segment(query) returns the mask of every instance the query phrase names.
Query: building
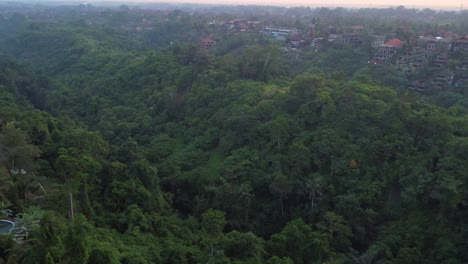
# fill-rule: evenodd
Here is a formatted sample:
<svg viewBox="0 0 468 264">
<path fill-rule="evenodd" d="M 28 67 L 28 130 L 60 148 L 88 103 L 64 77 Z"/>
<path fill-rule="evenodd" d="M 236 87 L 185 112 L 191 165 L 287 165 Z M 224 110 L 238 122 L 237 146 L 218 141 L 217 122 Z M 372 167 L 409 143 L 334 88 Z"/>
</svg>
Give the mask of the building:
<svg viewBox="0 0 468 264">
<path fill-rule="evenodd" d="M 265 30 L 271 36 L 278 40 L 286 40 L 286 39 L 291 33 L 298 32 L 297 30 L 280 28 L 270 27 L 266 27 Z"/>
<path fill-rule="evenodd" d="M 305 42 L 305 40 L 301 34 L 297 33 L 294 33 L 289 36 L 289 45 L 292 47 L 297 48 L 303 46 Z"/>
<path fill-rule="evenodd" d="M 340 43 L 344 45 L 349 45 L 356 46 L 361 44 L 361 35 L 358 33 L 346 33 L 342 35 L 341 34 L 341 38 Z"/>
<path fill-rule="evenodd" d="M 327 40 L 323 38 L 314 38 L 311 42 L 311 46 L 315 48 L 321 48 L 323 45 L 324 41 L 327 42 Z"/>
<path fill-rule="evenodd" d="M 454 41 L 454 51 L 463 50 L 468 51 L 468 36 L 464 36 Z"/>
<path fill-rule="evenodd" d="M 443 69 L 447 67 L 447 62 L 448 58 L 444 55 L 439 55 L 441 56 L 436 56 L 432 61 L 432 67 L 435 68 L 439 69 Z"/>
<path fill-rule="evenodd" d="M 434 36 L 431 34 L 425 34 L 424 36 L 420 36 L 418 42 L 419 46 L 428 52 L 434 52 L 440 50 L 450 50 L 451 46 L 451 41 L 440 36 Z"/>
<path fill-rule="evenodd" d="M 403 46 L 403 42 L 400 40 L 395 38 L 390 40 L 379 46 L 377 51 L 374 57 L 377 63 L 382 63 L 386 61 L 388 59 L 394 56 Z"/>
<path fill-rule="evenodd" d="M 385 43 L 385 40 L 386 36 L 384 35 L 374 35 L 370 36 L 372 37 L 372 42 L 371 44 L 373 48 L 377 48 Z"/>
<path fill-rule="evenodd" d="M 330 34 L 328 37 L 328 42 L 336 44 L 343 45 L 358 46 L 362 43 L 361 34 L 359 33 L 346 33 L 342 34 Z"/>
<path fill-rule="evenodd" d="M 441 87 L 444 87 L 452 84 L 453 81 L 455 76 L 453 72 L 447 69 L 444 70 L 439 72 L 438 72 L 435 74 L 434 83 Z"/>
<path fill-rule="evenodd" d="M 340 34 L 330 34 L 328 37 L 328 42 L 335 43 L 341 43 L 342 37 L 342 35 Z"/>
<path fill-rule="evenodd" d="M 237 19 L 229 20 L 231 21 L 226 21 L 225 24 L 231 32 L 252 32 L 257 31 L 259 30 L 259 26 L 261 23 L 261 21 L 254 20 L 250 20 L 235 18 Z"/>
</svg>

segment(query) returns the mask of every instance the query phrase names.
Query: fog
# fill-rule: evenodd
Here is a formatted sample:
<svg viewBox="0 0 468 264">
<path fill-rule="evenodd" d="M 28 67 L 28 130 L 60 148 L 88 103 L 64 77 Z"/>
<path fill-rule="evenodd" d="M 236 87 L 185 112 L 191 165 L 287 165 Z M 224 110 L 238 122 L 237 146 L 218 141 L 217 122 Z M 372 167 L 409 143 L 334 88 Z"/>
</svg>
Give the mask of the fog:
<svg viewBox="0 0 468 264">
<path fill-rule="evenodd" d="M 468 5 L 463 6 L 463 0 L 435 0 L 431 1 L 421 0 L 402 0 L 398 1 L 386 0 L 369 0 L 365 1 L 357 0 L 167 0 L 163 1 L 147 0 L 86 0 L 82 1 L 78 0 L 30 0 L 20 2 L 49 3 L 92 3 L 96 4 L 101 3 L 148 3 L 199 4 L 228 5 L 259 5 L 282 6 L 290 7 L 297 6 L 324 7 L 372 8 L 386 8 L 391 7 L 404 6 L 407 8 L 414 8 L 421 9 L 425 8 L 451 10 L 458 10 L 466 8 Z M 4 1 L 0 0 L 0 2 L 12 2 L 10 1 Z"/>
</svg>

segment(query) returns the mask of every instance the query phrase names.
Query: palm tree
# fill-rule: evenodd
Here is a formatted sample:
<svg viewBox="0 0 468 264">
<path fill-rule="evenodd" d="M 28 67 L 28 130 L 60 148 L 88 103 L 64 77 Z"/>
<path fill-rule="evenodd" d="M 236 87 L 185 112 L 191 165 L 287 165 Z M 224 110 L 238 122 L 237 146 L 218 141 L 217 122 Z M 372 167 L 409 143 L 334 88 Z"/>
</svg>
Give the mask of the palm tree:
<svg viewBox="0 0 468 264">
<path fill-rule="evenodd" d="M 30 206 L 22 213 L 18 214 L 16 220 L 15 235 L 16 241 L 21 242 L 27 240 L 29 237 L 30 232 L 34 231 L 40 227 L 40 220 L 42 217 L 43 211 L 39 207 L 35 206 Z"/>
<path fill-rule="evenodd" d="M 252 193 L 253 190 L 250 184 L 242 184 L 239 188 L 239 195 L 238 199 L 242 204 L 244 208 L 244 212 L 245 222 L 246 226 L 248 223 L 248 214 L 252 200 L 254 197 L 254 195 Z"/>
<path fill-rule="evenodd" d="M 9 203 L 1 202 L 0 203 L 0 217 L 8 217 L 12 215 L 12 210 L 8 208 L 10 205 Z"/>
<path fill-rule="evenodd" d="M 11 189 L 14 185 L 13 181 L 11 177 L 8 173 L 3 173 L 0 169 L 0 201 L 4 202 L 8 202 L 7 194 L 9 193 Z"/>
<path fill-rule="evenodd" d="M 275 175 L 275 176 L 272 183 L 270 184 L 269 189 L 270 187 L 270 192 L 278 197 L 280 203 L 281 215 L 282 216 L 284 216 L 284 201 L 287 200 L 287 195 L 290 193 L 291 189 L 291 183 L 286 176 L 285 176 L 279 172 Z"/>
<path fill-rule="evenodd" d="M 304 182 L 304 188 L 306 192 L 308 198 L 310 202 L 310 207 L 312 210 L 315 206 L 315 201 L 319 199 L 322 195 L 323 181 L 322 177 L 318 174 L 312 174 L 310 178 L 306 179 Z"/>
</svg>

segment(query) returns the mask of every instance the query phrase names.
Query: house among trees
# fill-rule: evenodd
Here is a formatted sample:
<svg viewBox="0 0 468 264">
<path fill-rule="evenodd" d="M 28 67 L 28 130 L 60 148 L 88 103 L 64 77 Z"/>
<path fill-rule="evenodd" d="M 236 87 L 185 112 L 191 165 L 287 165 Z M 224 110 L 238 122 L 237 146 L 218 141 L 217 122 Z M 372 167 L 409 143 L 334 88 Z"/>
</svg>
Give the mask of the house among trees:
<svg viewBox="0 0 468 264">
<path fill-rule="evenodd" d="M 290 47 L 297 48 L 303 46 L 305 42 L 305 40 L 302 35 L 303 34 L 298 33 L 294 33 L 289 36 L 289 43 Z"/>
<path fill-rule="evenodd" d="M 340 43 L 344 45 L 349 45 L 356 46 L 361 44 L 361 34 L 357 33 L 346 33 L 342 35 Z"/>
<path fill-rule="evenodd" d="M 342 38 L 342 35 L 340 34 L 330 34 L 328 37 L 328 42 L 335 43 L 340 43 Z"/>
<path fill-rule="evenodd" d="M 375 59 L 377 63 L 382 63 L 396 54 L 403 46 L 403 42 L 400 40 L 395 38 L 386 42 L 380 46 L 379 45 L 378 50 L 374 58 Z"/>
<path fill-rule="evenodd" d="M 433 68 L 442 69 L 446 67 L 447 65 L 447 57 L 443 55 L 440 55 L 436 57 L 432 60 L 432 66 Z"/>
<path fill-rule="evenodd" d="M 455 66 L 455 70 L 456 69 L 459 71 L 466 71 L 468 68 L 468 56 L 466 56 L 462 59 L 460 64 Z"/>
<path fill-rule="evenodd" d="M 448 52 L 452 49 L 452 38 L 449 32 L 440 32 L 434 33 L 430 32 L 423 35 L 415 42 L 411 49 L 409 49 L 399 56 L 396 62 L 398 69 L 407 73 L 421 70 L 427 67 L 431 67 L 431 69 L 438 71 L 447 67 Z"/>
<path fill-rule="evenodd" d="M 315 48 L 319 48 L 322 47 L 322 46 L 324 42 L 328 42 L 328 40 L 321 37 L 319 38 L 314 38 L 311 42 L 311 46 Z"/>
<path fill-rule="evenodd" d="M 386 36 L 384 35 L 374 35 L 370 36 L 372 37 L 372 42 L 371 44 L 373 48 L 377 48 L 382 45 L 384 44 Z"/>
<path fill-rule="evenodd" d="M 440 36 L 435 36 L 435 37 L 431 34 L 425 34 L 424 36 L 420 36 L 419 40 L 419 44 L 425 51 L 430 52 L 434 52 L 438 50 L 449 50 L 451 47 L 451 41 Z"/>
<path fill-rule="evenodd" d="M 453 72 L 451 70 L 447 69 L 444 70 L 436 73 L 435 76 L 434 82 L 440 87 L 444 87 L 448 85 L 452 84 L 453 81 L 455 76 Z"/>
<path fill-rule="evenodd" d="M 428 60 L 427 52 L 418 47 L 415 48 L 410 50 L 407 50 L 398 57 L 396 61 L 396 65 L 399 70 L 405 72 L 409 73 L 410 72 L 414 72 L 422 69 L 427 66 Z"/>
<path fill-rule="evenodd" d="M 208 48 L 212 46 L 216 45 L 216 41 L 212 40 L 214 39 L 209 38 L 205 38 L 203 39 L 199 42 L 199 46 L 204 48 Z"/>
<path fill-rule="evenodd" d="M 330 34 L 328 37 L 328 42 L 333 43 L 340 45 L 358 46 L 363 43 L 362 42 L 361 35 L 360 33 L 346 33 L 342 34 Z"/>
<path fill-rule="evenodd" d="M 293 33 L 299 31 L 292 29 L 279 28 L 273 27 L 266 27 L 265 30 L 268 34 L 278 40 L 286 40 L 287 37 Z"/>
<path fill-rule="evenodd" d="M 463 50 L 468 51 L 468 36 L 464 36 L 454 41 L 454 49 L 455 51 L 459 50 Z"/>
<path fill-rule="evenodd" d="M 232 20 L 228 21 L 225 22 L 231 32 L 253 32 L 258 30 L 261 23 L 261 21 L 255 20 L 249 20 L 237 18 Z"/>
</svg>

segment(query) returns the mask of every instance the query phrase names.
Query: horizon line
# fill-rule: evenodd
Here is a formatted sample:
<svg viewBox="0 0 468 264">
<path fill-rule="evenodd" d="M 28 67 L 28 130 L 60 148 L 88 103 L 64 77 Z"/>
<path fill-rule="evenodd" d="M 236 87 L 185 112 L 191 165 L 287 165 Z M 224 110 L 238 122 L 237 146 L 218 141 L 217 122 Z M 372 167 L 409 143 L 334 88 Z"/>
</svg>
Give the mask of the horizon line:
<svg viewBox="0 0 468 264">
<path fill-rule="evenodd" d="M 462 3 L 455 5 L 443 5 L 433 4 L 429 5 L 417 4 L 408 5 L 402 4 L 395 4 L 373 3 L 372 2 L 367 4 L 363 3 L 350 4 L 330 3 L 316 3 L 306 4 L 294 2 L 289 4 L 281 3 L 228 3 L 190 2 L 186 0 L 176 0 L 172 2 L 148 0 L 149 1 L 141 0 L 136 1 L 128 0 L 89 0 L 85 1 L 79 0 L 28 0 L 22 1 L 4 0 L 0 0 L 0 3 L 27 4 L 35 4 L 39 3 L 48 4 L 115 4 L 145 5 L 150 4 L 181 5 L 206 6 L 264 6 L 290 8 L 299 7 L 322 8 L 322 7 L 329 8 L 349 8 L 353 9 L 357 8 L 368 9 L 379 9 L 403 7 L 407 9 L 428 9 L 448 11 L 464 11 Z"/>
</svg>

